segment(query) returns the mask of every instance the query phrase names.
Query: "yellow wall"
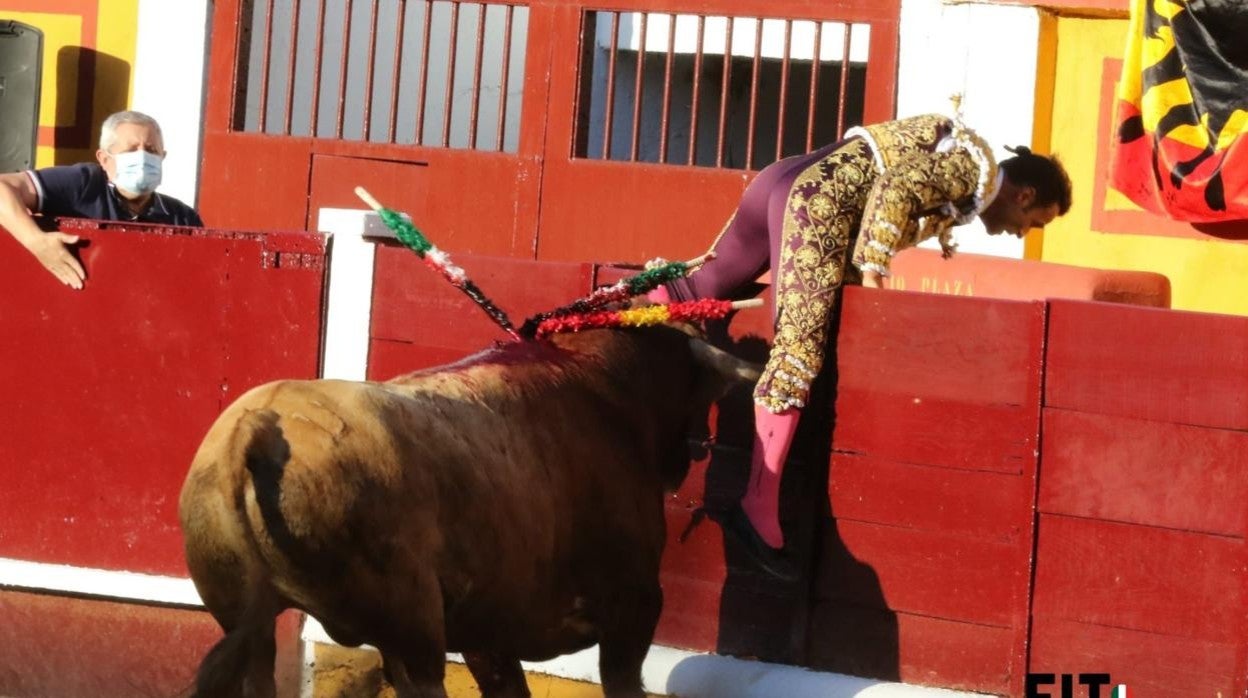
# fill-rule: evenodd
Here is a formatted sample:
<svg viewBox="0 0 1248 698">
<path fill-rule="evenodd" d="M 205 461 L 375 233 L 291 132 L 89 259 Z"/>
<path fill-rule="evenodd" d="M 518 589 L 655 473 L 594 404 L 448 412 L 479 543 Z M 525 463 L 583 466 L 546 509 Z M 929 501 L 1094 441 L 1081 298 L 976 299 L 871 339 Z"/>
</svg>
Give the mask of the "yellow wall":
<svg viewBox="0 0 1248 698">
<path fill-rule="evenodd" d="M 93 160 L 99 125 L 109 113 L 127 108 L 131 99 L 136 47 L 139 0 L 86 0 L 46 3 L 39 0 L 0 0 L 0 16 L 38 27 L 44 34 L 43 65 L 39 123 L 46 135 L 48 128 L 76 126 L 79 94 L 90 95 L 91 107 L 89 122 L 85 127 L 90 137 L 69 139 L 63 130 L 57 138 L 42 137 L 36 149 L 36 167 Z M 78 57 L 83 50 L 94 51 L 96 74 L 92 85 L 82 86 L 84 76 L 78 76 Z M 83 27 L 93 23 L 96 29 L 83 41 Z"/>
<path fill-rule="evenodd" d="M 1102 64 L 1105 57 L 1121 58 L 1125 44 L 1126 20 L 1061 17 L 1054 24 L 1057 46 L 1055 79 L 1053 85 L 1051 134 L 1052 148 L 1065 162 L 1074 184 L 1074 200 L 1070 213 L 1044 229 L 1041 257 L 1046 261 L 1100 268 L 1158 271 L 1171 278 L 1173 308 L 1248 315 L 1248 242 L 1226 242 L 1206 235 L 1200 239 L 1097 232 L 1092 219 L 1093 190 L 1096 173 L 1097 138 L 1110 138 L 1111 133 L 1098 133 L 1098 116 L 1102 78 Z M 1121 194 L 1109 189 L 1105 206 L 1112 209 L 1134 208 Z M 1038 114 L 1039 119 L 1047 119 L 1048 114 Z"/>
</svg>

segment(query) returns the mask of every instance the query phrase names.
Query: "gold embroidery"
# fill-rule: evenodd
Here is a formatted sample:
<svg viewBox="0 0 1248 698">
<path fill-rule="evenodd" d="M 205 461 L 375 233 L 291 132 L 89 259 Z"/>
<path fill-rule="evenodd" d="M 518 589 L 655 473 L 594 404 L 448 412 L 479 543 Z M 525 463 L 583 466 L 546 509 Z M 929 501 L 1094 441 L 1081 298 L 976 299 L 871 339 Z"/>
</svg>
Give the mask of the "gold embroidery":
<svg viewBox="0 0 1248 698">
<path fill-rule="evenodd" d="M 932 152 L 940 141 L 954 130 L 953 120 L 948 117 L 936 114 L 928 114 L 862 127 L 856 131 L 864 131 L 878 161 L 884 170 L 890 169 L 903 160 L 919 152 Z"/>
<path fill-rule="evenodd" d="M 811 382 L 822 368 L 830 321 L 844 283 L 860 283 L 860 269 L 873 269 L 886 275 L 892 254 L 932 237 L 938 237 L 947 254 L 953 250 L 949 231 L 958 220 L 977 214 L 995 185 L 996 166 L 982 140 L 947 117 L 930 115 L 856 129 L 846 135 L 857 136 L 799 174 L 789 192 L 783 219 L 777 278 L 773 280 L 777 312 L 774 345 L 767 364 L 754 392 L 755 402 L 774 412 L 805 405 Z M 854 244 L 852 264 L 847 264 L 850 244 Z"/>
<path fill-rule="evenodd" d="M 870 148 L 864 140 L 851 140 L 799 174 L 790 190 L 783 220 L 778 277 L 775 281 L 777 315 L 774 343 L 767 365 L 755 389 L 755 400 L 769 410 L 777 412 L 789 407 L 803 407 L 808 396 L 810 383 L 822 368 L 830 320 L 843 282 L 857 280 L 856 270 L 846 270 L 848 249 L 859 224 L 863 204 L 875 175 Z"/>
<path fill-rule="evenodd" d="M 893 253 L 938 235 L 946 252 L 950 246 L 949 233 L 957 218 L 975 209 L 976 203 L 973 198 L 980 177 L 980 167 L 966 150 L 956 149 L 942 153 L 917 153 L 900 162 L 877 179 L 867 199 L 853 259 L 854 266 L 886 274 Z"/>
</svg>

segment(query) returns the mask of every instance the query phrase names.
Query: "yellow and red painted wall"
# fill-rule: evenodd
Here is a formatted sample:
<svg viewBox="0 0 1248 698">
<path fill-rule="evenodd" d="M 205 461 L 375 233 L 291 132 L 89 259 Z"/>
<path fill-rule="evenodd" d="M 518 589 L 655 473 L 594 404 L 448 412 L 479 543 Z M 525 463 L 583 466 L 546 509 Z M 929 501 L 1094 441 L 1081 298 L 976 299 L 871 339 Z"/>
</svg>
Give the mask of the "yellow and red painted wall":
<svg viewBox="0 0 1248 698">
<path fill-rule="evenodd" d="M 110 113 L 127 108 L 131 100 L 138 31 L 139 0 L 5 0 L 0 6 L 2 16 L 34 26 L 44 33 L 44 47 L 39 125 L 35 166 L 42 167 L 92 159 L 98 136 L 98 124 Z"/>
</svg>

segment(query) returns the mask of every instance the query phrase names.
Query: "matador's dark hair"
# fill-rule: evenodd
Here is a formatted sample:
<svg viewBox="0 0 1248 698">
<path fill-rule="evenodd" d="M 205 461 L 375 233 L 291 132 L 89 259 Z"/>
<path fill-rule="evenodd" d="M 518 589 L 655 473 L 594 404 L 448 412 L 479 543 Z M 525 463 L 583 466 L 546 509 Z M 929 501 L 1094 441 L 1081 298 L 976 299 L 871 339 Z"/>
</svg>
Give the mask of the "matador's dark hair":
<svg viewBox="0 0 1248 698">
<path fill-rule="evenodd" d="M 1013 184 L 1032 187 L 1036 193 L 1035 204 L 1041 206 L 1058 205 L 1060 215 L 1066 214 L 1071 205 L 1071 182 L 1063 166 L 1056 156 L 1034 154 L 1027 146 L 1006 147 L 1014 156 L 1002 161 L 999 166 Z"/>
</svg>

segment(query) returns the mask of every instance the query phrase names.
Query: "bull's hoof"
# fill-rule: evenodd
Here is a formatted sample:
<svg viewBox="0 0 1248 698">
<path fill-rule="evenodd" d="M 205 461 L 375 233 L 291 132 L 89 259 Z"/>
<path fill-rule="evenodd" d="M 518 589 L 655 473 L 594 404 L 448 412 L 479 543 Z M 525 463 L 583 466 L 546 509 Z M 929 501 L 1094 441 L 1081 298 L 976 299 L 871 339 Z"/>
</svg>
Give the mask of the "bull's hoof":
<svg viewBox="0 0 1248 698">
<path fill-rule="evenodd" d="M 784 550 L 771 547 L 759 536 L 739 502 L 726 509 L 720 510 L 706 510 L 707 515 L 718 523 L 726 535 L 738 542 L 739 547 L 756 566 L 772 576 L 785 581 L 795 581 L 799 577 L 796 563 Z"/>
</svg>

